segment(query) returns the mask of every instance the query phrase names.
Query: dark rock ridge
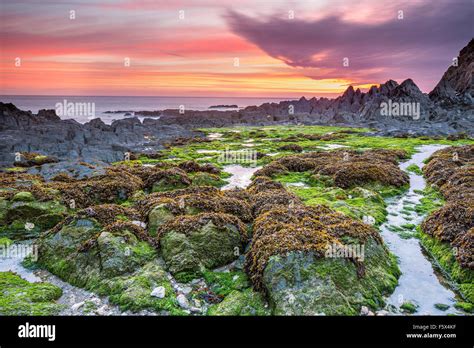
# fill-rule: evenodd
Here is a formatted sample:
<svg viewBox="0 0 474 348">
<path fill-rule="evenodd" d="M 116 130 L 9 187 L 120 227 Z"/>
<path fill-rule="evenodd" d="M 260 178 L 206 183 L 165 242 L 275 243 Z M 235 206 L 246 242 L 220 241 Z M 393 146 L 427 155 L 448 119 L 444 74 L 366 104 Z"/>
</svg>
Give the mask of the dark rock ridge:
<svg viewBox="0 0 474 348">
<path fill-rule="evenodd" d="M 337 125 L 370 127 L 379 130 L 374 134 L 385 135 L 422 135 L 437 136 L 463 132 L 474 136 L 474 101 L 473 97 L 474 39 L 460 52 L 457 65 L 449 68 L 433 91 L 429 95 L 422 92 L 410 78 L 399 84 L 392 79 L 378 86 L 372 86 L 366 93 L 349 86 L 342 95 L 334 99 L 314 98 L 263 104 L 259 106 L 250 106 L 240 110 L 228 111 L 209 110 L 205 111 L 186 110 L 182 115 L 179 110 L 143 111 L 135 112 L 135 116 L 146 116 L 142 123 L 135 117 L 118 120 L 109 125 L 97 118 L 83 125 L 73 120 L 61 120 L 53 110 L 40 110 L 37 115 L 17 109 L 13 104 L 0 103 L 0 164 L 12 163 L 16 152 L 34 152 L 57 157 L 61 160 L 72 160 L 112 162 L 122 159 L 126 151 L 146 152 L 159 149 L 164 141 L 177 137 L 186 137 L 196 135 L 192 129 L 203 127 L 221 127 L 237 125 L 249 125 L 258 126 L 280 124 Z M 382 112 L 381 104 L 390 105 L 404 103 L 419 103 L 419 112 L 396 115 L 392 113 L 387 115 Z"/>
<path fill-rule="evenodd" d="M 81 160 L 86 162 L 97 161 L 113 162 L 124 158 L 124 153 L 128 151 L 153 151 L 162 148 L 162 142 L 167 141 L 179 136 L 190 136 L 195 134 L 191 130 L 183 128 L 178 124 L 162 124 L 153 119 L 145 119 L 143 123 L 134 117 L 115 121 L 110 125 L 106 125 L 101 119 L 94 119 L 84 124 L 79 123 L 73 120 L 61 120 L 56 114 L 54 110 L 40 110 L 36 115 L 26 111 L 19 110 L 12 104 L 0 103 L 0 164 L 7 165 L 15 161 L 15 152 L 36 152 L 57 157 L 62 160 Z"/>
<path fill-rule="evenodd" d="M 473 78 L 474 64 L 474 39 L 472 39 L 468 45 L 464 48 L 461 51 L 458 58 L 457 66 L 452 65 L 447 70 L 440 81 L 429 95 L 430 99 L 436 102 L 442 103 L 443 105 L 462 104 L 472 105 L 474 96 Z"/>
</svg>

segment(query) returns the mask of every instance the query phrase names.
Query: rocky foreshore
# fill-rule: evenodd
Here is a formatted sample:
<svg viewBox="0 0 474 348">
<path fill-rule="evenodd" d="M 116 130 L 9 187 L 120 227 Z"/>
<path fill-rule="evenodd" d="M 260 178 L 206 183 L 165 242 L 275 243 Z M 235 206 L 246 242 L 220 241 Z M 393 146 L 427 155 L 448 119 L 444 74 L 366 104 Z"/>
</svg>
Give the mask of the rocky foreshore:
<svg viewBox="0 0 474 348">
<path fill-rule="evenodd" d="M 102 167 L 81 161 L 82 176 L 69 171 L 52 174 L 63 162 L 56 158 L 35 153 L 22 153 L 15 166 L 0 172 L 0 246 L 13 250 L 21 246 L 36 247 L 30 254 L 0 262 L 0 315 L 130 315 L 381 315 L 404 314 L 466 314 L 472 311 L 472 210 L 469 206 L 473 147 L 473 139 L 400 138 L 368 136 L 366 129 L 312 126 L 271 126 L 266 127 L 235 127 L 201 130 L 206 137 L 179 138 L 163 143 L 164 149 L 150 154 L 131 153 L 129 159 Z M 384 224 L 400 214 L 405 222 L 393 226 L 393 234 L 405 238 L 416 238 L 418 228 L 425 247 L 440 263 L 446 273 L 435 273 L 419 248 L 414 248 L 431 272 L 427 282 L 417 280 L 418 268 L 411 274 L 404 269 L 403 258 L 386 238 Z M 426 199 L 412 201 L 412 171 L 418 172 L 415 182 L 424 174 L 433 187 L 425 187 Z M 259 154 L 249 163 L 240 158 L 222 158 L 222 152 L 239 151 L 243 143 Z M 389 301 L 407 282 L 421 291 L 404 293 L 403 301 Z M 429 156 L 421 149 L 432 144 L 446 148 Z M 425 169 L 416 167 L 432 155 Z M 408 157 L 414 160 L 408 167 L 401 167 Z M 444 287 L 448 280 L 459 293 Z M 400 202 L 395 210 L 388 209 L 394 200 Z M 440 198 L 432 199 L 430 194 L 444 196 L 446 207 Z M 430 216 L 421 224 L 423 214 Z"/>
</svg>

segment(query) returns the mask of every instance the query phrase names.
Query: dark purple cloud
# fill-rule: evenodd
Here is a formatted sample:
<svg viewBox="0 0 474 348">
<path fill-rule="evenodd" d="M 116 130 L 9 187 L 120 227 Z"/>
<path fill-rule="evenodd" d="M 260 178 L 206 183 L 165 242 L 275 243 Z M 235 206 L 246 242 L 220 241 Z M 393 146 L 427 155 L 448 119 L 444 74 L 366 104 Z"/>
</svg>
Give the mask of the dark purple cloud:
<svg viewBox="0 0 474 348">
<path fill-rule="evenodd" d="M 473 36 L 474 4 L 470 1 L 455 1 L 448 2 L 419 2 L 414 6 L 404 9 L 404 19 L 398 20 L 396 10 L 392 20 L 375 23 L 347 22 L 337 15 L 331 15 L 315 21 L 292 19 L 284 19 L 279 16 L 270 16 L 263 19 L 257 19 L 231 11 L 226 14 L 227 23 L 233 32 L 258 46 L 269 55 L 280 60 L 293 67 L 307 68 L 307 76 L 315 79 L 332 78 L 349 78 L 361 84 L 366 81 L 383 82 L 388 79 L 401 79 L 412 77 L 425 92 L 433 88 L 451 61 Z M 349 58 L 349 68 L 344 68 L 342 64 L 344 56 Z"/>
</svg>

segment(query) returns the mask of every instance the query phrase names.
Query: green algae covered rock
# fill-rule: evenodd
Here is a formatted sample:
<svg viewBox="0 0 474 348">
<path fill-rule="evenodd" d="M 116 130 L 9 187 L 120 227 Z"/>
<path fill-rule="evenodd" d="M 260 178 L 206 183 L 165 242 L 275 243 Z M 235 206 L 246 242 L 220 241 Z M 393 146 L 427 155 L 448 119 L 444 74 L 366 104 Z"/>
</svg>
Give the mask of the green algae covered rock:
<svg viewBox="0 0 474 348">
<path fill-rule="evenodd" d="M 233 261 L 239 256 L 243 249 L 243 244 L 246 239 L 246 228 L 239 219 L 229 214 L 204 213 L 193 216 L 181 216 L 170 222 L 160 227 L 158 237 L 163 257 L 170 272 L 175 274 L 181 272 L 199 272 L 205 269 L 210 269 L 225 265 Z"/>
<path fill-rule="evenodd" d="M 31 283 L 23 279 L 15 273 L 9 272 L 0 272 L 0 315 L 55 315 L 59 313 L 62 307 L 55 302 L 62 294 L 62 290 L 57 286 L 47 283 Z"/>
<path fill-rule="evenodd" d="M 209 308 L 208 312 L 207 314 L 211 316 L 260 316 L 271 315 L 271 312 L 264 300 L 262 295 L 250 289 L 247 289 L 243 291 L 239 291 L 235 290 L 228 294 L 223 301 Z"/>
<path fill-rule="evenodd" d="M 328 257 L 320 257 L 310 252 L 291 252 L 286 255 L 275 255 L 270 258 L 264 272 L 263 282 L 275 315 L 359 315 L 361 306 L 367 306 L 373 309 L 381 308 L 384 304 L 383 296 L 392 292 L 396 286 L 399 272 L 395 259 L 390 256 L 383 245 L 370 241 L 365 244 L 364 263 L 358 265 L 348 258 Z"/>
<path fill-rule="evenodd" d="M 156 311 L 166 311 L 164 314 L 179 315 L 185 314 L 179 306 L 177 302 L 175 293 L 165 271 L 161 265 L 155 261 L 151 261 L 131 275 L 119 276 L 102 282 L 99 292 L 110 295 L 109 299 L 113 303 L 119 305 L 122 310 L 140 311 L 138 310 L 148 309 Z M 165 289 L 165 295 L 162 299 L 151 295 L 154 289 L 159 286 Z"/>
<path fill-rule="evenodd" d="M 25 202 L 34 201 L 35 199 L 31 192 L 18 192 L 13 196 L 12 201 L 20 201 Z"/>
<path fill-rule="evenodd" d="M 159 227 L 165 223 L 174 220 L 175 216 L 168 207 L 168 203 L 161 203 L 152 208 L 148 216 L 148 230 L 151 235 L 154 236 L 156 235 L 158 227 Z"/>
<path fill-rule="evenodd" d="M 66 207 L 57 201 L 46 201 L 42 202 L 36 201 L 31 193 L 27 192 L 19 192 L 14 195 L 11 201 L 3 199 L 0 200 L 0 232 L 0 236 L 5 236 L 14 239 L 24 239 L 36 237 L 41 233 L 53 227 L 60 222 L 64 218 L 67 211 Z"/>
<path fill-rule="evenodd" d="M 226 182 L 219 177 L 220 176 L 210 173 L 202 172 L 198 172 L 192 176 L 192 185 L 195 186 L 212 186 L 219 187 L 223 186 Z"/>
<path fill-rule="evenodd" d="M 142 228 L 128 222 L 116 222 L 103 227 L 96 219 L 76 217 L 59 227 L 42 236 L 39 240 L 39 265 L 47 269 L 73 285 L 85 288 L 101 295 L 108 295 L 112 303 L 119 305 L 122 310 L 138 311 L 146 309 L 180 315 L 184 313 L 177 303 L 173 289 L 164 269 L 158 262 L 155 248 L 145 240 L 146 234 Z M 160 286 L 164 287 L 167 295 L 163 298 L 156 298 L 151 295 L 154 288 Z"/>
<path fill-rule="evenodd" d="M 104 230 L 96 220 L 91 219 L 73 219 L 70 223 L 63 226 L 59 229 L 43 236 L 39 240 L 39 264 L 43 266 L 66 281 L 81 287 L 92 288 L 98 284 L 104 279 L 135 271 L 138 267 L 153 259 L 156 255 L 155 249 L 146 242 L 139 239 L 134 233 L 133 227 L 126 223 L 118 230 Z"/>
</svg>

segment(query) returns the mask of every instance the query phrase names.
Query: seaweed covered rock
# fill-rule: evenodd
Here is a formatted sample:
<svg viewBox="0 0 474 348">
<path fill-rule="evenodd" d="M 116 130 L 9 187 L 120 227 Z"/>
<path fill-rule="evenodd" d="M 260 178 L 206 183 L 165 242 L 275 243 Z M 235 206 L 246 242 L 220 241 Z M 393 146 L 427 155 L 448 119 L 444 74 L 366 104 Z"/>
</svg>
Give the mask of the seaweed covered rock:
<svg viewBox="0 0 474 348">
<path fill-rule="evenodd" d="M 256 289 L 261 290 L 266 294 L 271 304 L 273 313 L 279 315 L 314 315 L 323 313 L 329 315 L 357 315 L 362 305 L 376 309 L 382 307 L 384 303 L 383 296 L 395 289 L 399 272 L 396 261 L 387 250 L 376 230 L 368 225 L 321 205 L 312 207 L 305 206 L 278 184 L 273 184 L 269 178 L 257 177 L 248 190 L 255 193 L 252 198 L 255 217 L 253 237 L 246 259 L 245 267 Z"/>
<path fill-rule="evenodd" d="M 53 227 L 65 218 L 66 208 L 56 200 L 52 200 L 43 202 L 37 201 L 31 192 L 18 192 L 9 200 L 0 197 L 0 236 L 7 236 L 14 239 L 25 239 L 38 236 L 39 233 L 47 230 Z"/>
<path fill-rule="evenodd" d="M 159 241 L 163 258 L 165 261 L 170 272 L 176 274 L 182 272 L 200 272 L 206 269 L 212 269 L 226 264 L 231 262 L 237 258 L 243 250 L 244 243 L 247 241 L 247 235 L 246 226 L 236 217 L 232 215 L 220 213 L 202 213 L 192 216 L 184 215 L 166 223 L 158 228 L 157 240 Z"/>
<path fill-rule="evenodd" d="M 469 229 L 466 233 L 458 235 L 452 244 L 457 248 L 456 258 L 461 266 L 473 270 L 474 268 L 474 227 Z"/>
<path fill-rule="evenodd" d="M 167 222 L 173 220 L 176 216 L 185 215 L 195 215 L 202 212 L 231 214 L 238 217 L 245 223 L 251 222 L 252 218 L 252 214 L 250 206 L 244 199 L 230 197 L 224 192 L 217 190 L 210 190 L 203 186 L 202 190 L 197 190 L 189 189 L 173 191 L 175 194 L 161 193 L 155 193 L 148 196 L 139 203 L 140 210 L 144 217 L 148 218 L 148 230 L 151 235 L 156 235 L 157 228 Z"/>
<path fill-rule="evenodd" d="M 194 161 L 187 161 L 179 164 L 178 167 L 188 173 L 197 172 L 201 172 L 208 173 L 216 175 L 220 175 L 220 169 L 215 166 L 214 165 L 209 163 L 205 164 L 202 165 Z"/>
<path fill-rule="evenodd" d="M 247 289 L 243 291 L 239 291 L 235 290 L 228 294 L 223 301 L 209 308 L 208 313 L 206 314 L 213 316 L 262 316 L 271 315 L 271 312 L 261 294 L 250 289 Z"/>
<path fill-rule="evenodd" d="M 199 172 L 192 175 L 192 185 L 197 186 L 212 186 L 219 187 L 224 186 L 226 182 L 223 180 L 217 175 L 205 172 Z"/>
<path fill-rule="evenodd" d="M 450 147 L 436 151 L 428 160 L 427 164 L 423 168 L 424 175 L 429 183 L 438 187 L 441 188 L 452 180 L 459 184 L 472 183 L 472 177 L 473 175 L 472 168 L 474 164 L 474 145 L 464 145 L 466 146 L 454 147 Z M 472 196 L 474 193 L 474 188 L 470 185 L 465 185 L 465 189 L 469 191 Z M 447 186 L 443 194 L 448 200 L 449 194 L 449 190 Z M 450 185 L 453 187 L 459 186 L 453 184 Z M 457 197 L 451 197 L 455 199 Z"/>
<path fill-rule="evenodd" d="M 364 161 L 348 164 L 334 165 L 334 168 L 326 168 L 318 173 L 324 175 L 334 171 L 333 178 L 335 185 L 344 188 L 363 185 L 370 183 L 377 182 L 386 185 L 391 185 L 396 187 L 400 187 L 409 183 L 408 175 L 400 170 L 398 166 L 388 163 L 368 163 Z"/>
<path fill-rule="evenodd" d="M 104 279 L 133 272 L 142 265 L 156 257 L 156 251 L 148 242 L 146 231 L 131 222 L 118 221 L 104 226 L 95 218 L 81 216 L 88 215 L 87 211 L 82 211 L 76 216 L 67 219 L 50 231 L 40 237 L 38 241 L 39 249 L 38 263 L 63 279 L 75 285 L 92 289 L 98 288 Z M 108 222 L 108 218 L 102 220 L 100 216 L 96 215 L 99 220 Z"/>
<path fill-rule="evenodd" d="M 47 186 L 59 191 L 64 202 L 69 205 L 72 202 L 74 202 L 74 207 L 81 208 L 96 204 L 109 203 L 115 203 L 126 200 L 130 197 L 137 191 L 143 189 L 143 182 L 140 177 L 129 173 L 125 171 L 121 171 L 107 170 L 106 174 L 83 179 L 65 182 L 50 182 Z"/>
<path fill-rule="evenodd" d="M 20 158 L 19 160 L 14 162 L 14 165 L 18 167 L 27 167 L 40 166 L 44 164 L 50 163 L 54 163 L 58 162 L 58 159 L 54 157 L 32 152 L 20 152 Z"/>
<path fill-rule="evenodd" d="M 277 159 L 255 173 L 255 176 L 265 176 L 272 177 L 290 172 L 299 172 L 312 171 L 316 174 L 331 176 L 335 185 L 342 188 L 346 188 L 374 183 L 379 183 L 383 185 L 392 185 L 396 187 L 401 187 L 407 184 L 409 180 L 408 175 L 399 169 L 397 165 L 397 161 L 406 157 L 406 152 L 398 150 L 390 150 L 374 149 L 363 152 L 359 152 L 351 150 L 341 150 L 326 152 L 313 152 L 299 155 L 287 156 Z"/>
<path fill-rule="evenodd" d="M 43 315 L 56 315 L 61 311 L 61 306 L 55 302 L 62 294 L 62 290 L 57 286 L 47 283 L 31 283 L 12 272 L 0 272 L 0 315 L 34 316 Z"/>
<path fill-rule="evenodd" d="M 455 202 L 449 203 L 434 212 L 422 223 L 421 227 L 424 232 L 444 242 L 452 242 L 457 238 L 461 237 L 468 232 L 468 230 L 474 227 L 474 201 L 468 202 Z"/>
<path fill-rule="evenodd" d="M 145 309 L 156 311 L 163 315 L 183 315 L 186 313 L 180 308 L 176 299 L 176 295 L 166 272 L 158 262 L 155 260 L 146 264 L 131 275 L 123 275 L 109 279 L 104 279 L 99 290 L 104 294 L 108 294 L 111 302 L 119 306 L 121 310 L 129 310 L 133 312 Z M 162 287 L 164 290 L 164 297 L 158 297 L 151 295 L 156 287 Z"/>
<path fill-rule="evenodd" d="M 294 144 L 286 144 L 288 145 L 284 145 L 278 148 L 278 150 L 284 151 L 301 152 L 303 151 L 303 149 L 300 145 Z"/>
<path fill-rule="evenodd" d="M 428 182 L 438 187 L 440 192 L 447 201 L 446 205 L 431 213 L 421 226 L 422 231 L 442 242 L 448 242 L 451 246 L 464 245 L 469 245 L 470 238 L 468 233 L 474 226 L 474 145 L 468 145 L 459 147 L 449 147 L 435 152 L 430 158 L 423 170 Z M 466 256 L 465 253 L 457 253 L 457 258 L 462 267 L 466 267 L 474 269 L 473 265 Z"/>
<path fill-rule="evenodd" d="M 157 192 L 168 191 L 177 189 L 181 189 L 191 185 L 192 182 L 186 172 L 181 169 L 177 168 L 170 168 L 172 169 L 161 170 L 154 173 L 148 177 L 145 181 L 145 188 L 153 192 Z"/>
<path fill-rule="evenodd" d="M 474 240 L 473 235 L 474 219 L 474 145 L 455 146 L 436 151 L 429 159 L 427 164 L 422 168 L 428 183 L 438 188 L 442 195 L 447 201 L 445 205 L 431 213 L 421 225 L 421 238 L 423 246 L 435 257 L 441 266 L 458 285 L 461 293 L 467 301 L 474 303 Z"/>
</svg>

